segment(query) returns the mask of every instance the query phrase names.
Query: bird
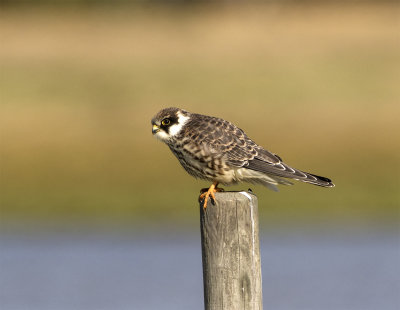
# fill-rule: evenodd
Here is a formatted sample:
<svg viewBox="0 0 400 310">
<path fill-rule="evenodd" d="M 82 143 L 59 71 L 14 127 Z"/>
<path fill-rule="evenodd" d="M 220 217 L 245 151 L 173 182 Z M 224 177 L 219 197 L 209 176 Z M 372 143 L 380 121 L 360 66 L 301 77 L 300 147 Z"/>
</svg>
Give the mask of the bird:
<svg viewBox="0 0 400 310">
<path fill-rule="evenodd" d="M 292 185 L 291 179 L 323 187 L 335 187 L 330 179 L 293 168 L 283 162 L 281 157 L 267 150 L 250 139 L 243 130 L 232 123 L 221 118 L 194 113 L 175 107 L 161 109 L 151 120 L 153 136 L 165 143 L 176 157 L 187 172 L 194 177 L 212 182 L 210 188 L 202 189 L 199 198 L 206 210 L 209 199 L 215 204 L 215 192 L 224 191 L 218 185 L 230 185 L 242 182 L 261 184 L 277 192 L 277 185 Z"/>
</svg>

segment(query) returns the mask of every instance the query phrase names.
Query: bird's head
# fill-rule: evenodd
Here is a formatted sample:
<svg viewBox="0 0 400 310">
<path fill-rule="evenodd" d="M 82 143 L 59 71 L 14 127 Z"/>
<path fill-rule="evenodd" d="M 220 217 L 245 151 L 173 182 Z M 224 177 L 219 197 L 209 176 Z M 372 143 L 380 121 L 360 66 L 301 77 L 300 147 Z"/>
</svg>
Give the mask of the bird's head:
<svg viewBox="0 0 400 310">
<path fill-rule="evenodd" d="M 184 110 L 177 108 L 171 107 L 173 108 L 167 108 L 162 110 L 155 115 L 151 121 L 152 125 L 152 134 L 157 138 L 164 142 L 168 142 L 175 136 L 180 133 L 184 125 L 190 118 L 190 113 Z"/>
</svg>

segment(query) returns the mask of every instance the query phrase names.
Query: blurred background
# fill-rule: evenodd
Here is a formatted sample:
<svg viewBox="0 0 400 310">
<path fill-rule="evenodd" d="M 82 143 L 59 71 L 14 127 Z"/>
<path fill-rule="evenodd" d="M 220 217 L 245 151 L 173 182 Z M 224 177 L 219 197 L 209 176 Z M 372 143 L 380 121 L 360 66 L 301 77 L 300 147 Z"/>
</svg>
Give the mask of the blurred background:
<svg viewBox="0 0 400 310">
<path fill-rule="evenodd" d="M 45 1 L 3 0 L 0 13 L 0 234 L 0 309 L 203 309 L 203 301 L 198 197 L 199 189 L 210 185 L 188 176 L 166 146 L 152 137 L 150 119 L 162 108 L 172 106 L 227 119 L 244 129 L 253 140 L 279 155 L 289 164 L 300 169 L 331 178 L 336 185 L 332 190 L 304 184 L 281 188 L 278 194 L 260 186 L 242 184 L 225 189 L 246 190 L 250 187 L 259 199 L 264 308 L 269 309 L 400 309 L 400 259 L 400 143 L 400 5 L 394 1 L 276 1 L 244 3 L 237 1 L 140 1 L 134 2 L 97 0 Z"/>
</svg>

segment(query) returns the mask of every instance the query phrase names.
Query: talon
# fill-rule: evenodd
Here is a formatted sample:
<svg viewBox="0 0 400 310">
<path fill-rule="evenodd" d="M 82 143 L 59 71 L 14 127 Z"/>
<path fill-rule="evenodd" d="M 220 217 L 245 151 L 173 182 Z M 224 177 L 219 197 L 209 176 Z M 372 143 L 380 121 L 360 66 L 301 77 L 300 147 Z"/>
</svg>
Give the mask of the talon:
<svg viewBox="0 0 400 310">
<path fill-rule="evenodd" d="M 216 202 L 216 201 L 214 192 L 221 192 L 225 190 L 221 188 L 216 187 L 218 186 L 218 182 L 214 182 L 207 190 L 207 188 L 201 189 L 199 199 L 200 203 L 203 199 L 203 209 L 206 210 L 209 197 L 211 196 L 211 202 L 214 206 Z"/>
</svg>

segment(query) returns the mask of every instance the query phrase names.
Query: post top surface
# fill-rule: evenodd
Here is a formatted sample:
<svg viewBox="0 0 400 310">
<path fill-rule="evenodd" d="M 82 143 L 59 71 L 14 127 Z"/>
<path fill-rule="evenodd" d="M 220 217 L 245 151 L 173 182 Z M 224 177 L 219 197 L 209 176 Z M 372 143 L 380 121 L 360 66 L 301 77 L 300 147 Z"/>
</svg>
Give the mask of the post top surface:
<svg viewBox="0 0 400 310">
<path fill-rule="evenodd" d="M 216 200 L 248 200 L 257 201 L 257 197 L 253 192 L 245 191 L 225 191 L 223 192 L 219 192 L 215 193 Z"/>
</svg>

